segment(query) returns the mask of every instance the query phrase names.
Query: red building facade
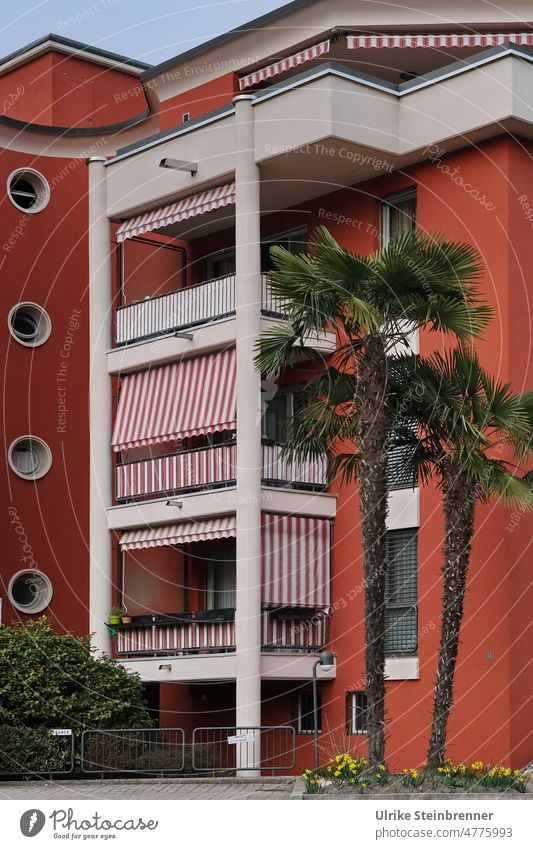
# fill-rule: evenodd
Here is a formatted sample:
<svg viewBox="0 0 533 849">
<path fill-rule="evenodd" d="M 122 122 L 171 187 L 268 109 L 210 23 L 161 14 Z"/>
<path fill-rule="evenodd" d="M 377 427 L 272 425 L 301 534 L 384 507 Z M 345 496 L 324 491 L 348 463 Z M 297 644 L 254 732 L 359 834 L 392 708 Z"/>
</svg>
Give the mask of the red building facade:
<svg viewBox="0 0 533 849">
<path fill-rule="evenodd" d="M 2 568 L 3 621 L 49 613 L 60 630 L 95 633 L 96 645 L 142 676 L 162 726 L 237 728 L 280 725 L 295 729 L 297 771 L 312 762 L 311 676 L 317 653 L 325 647 L 335 653 L 335 667 L 320 676 L 322 757 L 348 749 L 364 753 L 364 596 L 357 488 L 328 480 L 326 462 L 288 464 L 280 455 L 286 419 L 298 412 L 299 390 L 315 366 L 305 360 L 274 386 L 261 381 L 251 362 L 258 333 L 283 319 L 283 308 L 268 290 L 269 248 L 273 243 L 301 251 L 317 225 L 325 224 L 341 245 L 370 253 L 407 226 L 469 242 L 479 250 L 485 266 L 484 293 L 498 315 L 478 347 L 483 363 L 518 392 L 532 387 L 530 319 L 533 183 L 529 82 L 533 63 L 526 13 L 519 7 L 488 15 L 483 4 L 472 3 L 458 14 L 456 28 L 438 20 L 438 10 L 374 10 L 371 21 L 357 3 L 295 2 L 275 14 L 154 68 L 51 36 L 4 60 L 2 66 L 3 259 L 6 366 L 4 371 L 6 556 Z M 449 739 L 449 756 L 523 765 L 531 760 L 529 518 L 492 504 L 479 506 Z M 392 463 L 389 509 L 389 574 L 402 588 L 387 605 L 387 753 L 393 769 L 423 762 L 427 745 L 439 631 L 442 522 L 439 491 L 417 483 Z M 337 341 L 332 331 L 309 341 L 327 363 Z M 410 341 L 424 355 L 448 343 L 424 332 Z M 109 636 L 108 611 L 117 604 L 132 618 Z"/>
</svg>

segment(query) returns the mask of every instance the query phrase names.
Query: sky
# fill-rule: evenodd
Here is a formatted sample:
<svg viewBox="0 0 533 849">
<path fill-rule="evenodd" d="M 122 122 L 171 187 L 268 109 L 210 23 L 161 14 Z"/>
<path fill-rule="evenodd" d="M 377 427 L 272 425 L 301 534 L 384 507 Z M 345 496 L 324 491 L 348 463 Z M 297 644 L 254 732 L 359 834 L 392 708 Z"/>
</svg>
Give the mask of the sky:
<svg viewBox="0 0 533 849">
<path fill-rule="evenodd" d="M 285 4 L 287 0 L 193 0 L 3 0 L 0 22 L 0 58 L 49 33 L 53 33 L 152 64 L 157 64 L 235 27 Z"/>
</svg>

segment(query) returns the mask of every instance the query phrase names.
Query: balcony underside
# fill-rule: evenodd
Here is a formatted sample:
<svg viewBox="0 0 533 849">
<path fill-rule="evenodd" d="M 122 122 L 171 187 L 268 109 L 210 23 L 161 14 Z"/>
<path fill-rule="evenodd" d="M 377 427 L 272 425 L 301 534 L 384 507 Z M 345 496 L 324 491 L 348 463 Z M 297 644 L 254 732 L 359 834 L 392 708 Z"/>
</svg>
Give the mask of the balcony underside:
<svg viewBox="0 0 533 849">
<path fill-rule="evenodd" d="M 492 50 L 483 52 L 462 65 L 445 67 L 426 80 L 418 79 L 399 87 L 358 74 L 342 67 L 326 66 L 319 72 L 306 72 L 259 95 L 255 105 L 256 131 L 256 160 L 261 166 L 263 210 L 283 209 L 329 192 L 336 187 L 351 185 L 435 156 L 434 145 L 448 151 L 501 134 L 505 130 L 532 138 L 533 120 L 529 94 L 533 80 L 533 64 L 529 51 Z M 154 142 L 155 146 L 110 163 L 108 170 L 108 214 L 112 217 L 135 215 L 232 179 L 235 166 L 234 144 L 235 118 L 231 109 L 210 124 L 199 124 L 178 137 Z M 187 221 L 169 228 L 169 234 L 180 237 L 201 236 L 233 225 L 234 213 L 226 212 L 204 216 L 200 226 Z M 198 172 L 194 180 L 180 172 L 157 173 L 156 161 L 167 156 L 198 162 Z"/>
<path fill-rule="evenodd" d="M 109 530 L 124 530 L 148 526 L 152 527 L 181 521 L 194 520 L 214 516 L 224 516 L 235 512 L 237 501 L 237 490 L 233 487 L 199 493 L 187 493 L 179 496 L 173 506 L 168 506 L 166 498 L 114 506 L 107 510 Z M 334 518 L 336 513 L 336 496 L 328 493 L 313 493 L 269 487 L 261 490 L 261 505 L 263 510 L 286 514 L 302 515 L 319 518 Z"/>
<path fill-rule="evenodd" d="M 122 665 L 130 671 L 137 672 L 145 682 L 176 683 L 215 681 L 235 681 L 237 676 L 237 659 L 235 653 L 227 654 L 195 655 L 181 657 L 120 660 Z M 297 654 L 280 652 L 275 654 L 263 653 L 261 659 L 261 678 L 271 680 L 295 680 L 310 681 L 312 677 L 312 666 L 318 655 L 309 653 Z M 319 674 L 320 679 L 329 680 L 336 678 L 336 668 L 328 672 Z M 166 668 L 160 669 L 160 665 Z"/>
<path fill-rule="evenodd" d="M 234 315 L 185 330 L 182 335 L 170 333 L 114 349 L 108 352 L 108 373 L 124 375 L 151 366 L 160 366 L 184 358 L 194 357 L 233 346 L 236 339 L 236 319 Z M 336 344 L 335 333 L 328 331 L 317 335 L 308 341 L 316 351 L 325 355 L 331 354 L 335 350 Z M 260 330 L 264 331 L 279 323 L 280 319 L 262 317 Z"/>
</svg>

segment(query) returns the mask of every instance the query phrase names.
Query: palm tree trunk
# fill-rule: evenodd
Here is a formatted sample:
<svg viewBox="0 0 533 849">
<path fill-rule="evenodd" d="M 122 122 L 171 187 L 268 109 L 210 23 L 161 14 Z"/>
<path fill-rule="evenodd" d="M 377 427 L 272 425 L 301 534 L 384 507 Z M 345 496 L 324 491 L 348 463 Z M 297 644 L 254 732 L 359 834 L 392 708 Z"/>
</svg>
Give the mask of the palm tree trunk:
<svg viewBox="0 0 533 849">
<path fill-rule="evenodd" d="M 476 488 L 457 464 L 448 462 L 443 469 L 443 505 L 445 521 L 444 561 L 442 569 L 443 579 L 442 625 L 435 687 L 432 726 L 427 760 L 429 769 L 435 769 L 443 764 L 445 757 L 448 717 L 453 704 L 453 689 L 463 611 L 470 552 L 473 535 Z"/>
<path fill-rule="evenodd" d="M 385 619 L 384 610 L 387 555 L 386 528 L 387 506 L 387 450 L 389 437 L 390 415 L 387 400 L 387 365 L 382 340 L 371 336 L 359 361 L 357 401 L 361 430 L 359 444 L 360 461 L 358 473 L 364 559 L 365 609 L 365 672 L 367 703 L 368 769 L 374 769 L 384 761 L 385 733 L 385 684 L 384 671 Z"/>
</svg>

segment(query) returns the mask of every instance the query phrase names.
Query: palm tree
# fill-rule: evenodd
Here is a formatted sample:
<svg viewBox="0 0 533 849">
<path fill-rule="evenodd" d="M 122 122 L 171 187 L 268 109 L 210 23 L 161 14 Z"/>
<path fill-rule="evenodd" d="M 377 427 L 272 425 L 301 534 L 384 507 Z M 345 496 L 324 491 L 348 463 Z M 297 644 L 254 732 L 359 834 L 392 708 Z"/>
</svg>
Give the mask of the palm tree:
<svg viewBox="0 0 533 849">
<path fill-rule="evenodd" d="M 490 318 L 490 309 L 479 301 L 478 287 L 482 266 L 474 249 L 469 245 L 451 242 L 442 237 L 424 237 L 407 232 L 371 256 L 364 256 L 342 249 L 324 227 L 316 230 L 306 255 L 295 256 L 279 246 L 271 249 L 276 271 L 268 276 L 273 293 L 283 302 L 286 320 L 262 334 L 256 365 L 267 378 L 275 378 L 306 353 L 308 357 L 319 357 L 308 340 L 319 331 L 335 328 L 338 336 L 337 350 L 328 367 L 308 386 L 308 405 L 290 430 L 289 452 L 296 458 L 317 454 L 327 448 L 337 453 L 333 471 L 341 470 L 345 477 L 358 475 L 362 533 L 365 598 L 365 671 L 367 704 L 368 759 L 371 769 L 384 761 L 384 628 L 384 602 L 386 569 L 387 453 L 394 406 L 389 387 L 388 357 L 399 343 L 406 343 L 407 331 L 422 327 L 455 334 L 461 340 L 479 334 Z"/>
<path fill-rule="evenodd" d="M 523 510 L 533 509 L 533 483 L 520 470 L 519 464 L 532 449 L 533 419 L 533 392 L 513 395 L 509 385 L 497 381 L 482 367 L 476 354 L 465 345 L 444 354 L 417 361 L 414 371 L 407 360 L 399 364 L 404 386 L 408 391 L 408 404 L 403 406 L 420 422 L 422 433 L 413 453 L 423 479 L 437 475 L 442 492 L 445 523 L 441 636 L 435 685 L 433 715 L 427 762 L 429 768 L 435 769 L 444 763 L 448 720 L 453 701 L 453 689 L 474 525 L 475 505 L 493 498 Z M 410 392 L 415 374 L 418 388 L 416 393 Z"/>
</svg>

